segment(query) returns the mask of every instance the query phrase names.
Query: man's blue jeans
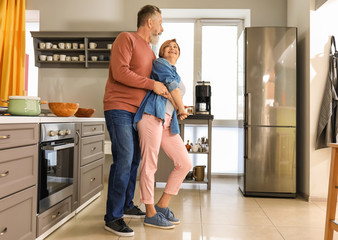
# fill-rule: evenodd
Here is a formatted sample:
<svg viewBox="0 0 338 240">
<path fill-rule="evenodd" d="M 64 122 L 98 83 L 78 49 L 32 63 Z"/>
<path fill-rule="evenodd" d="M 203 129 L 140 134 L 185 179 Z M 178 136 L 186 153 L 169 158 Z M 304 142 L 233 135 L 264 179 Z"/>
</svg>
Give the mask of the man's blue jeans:
<svg viewBox="0 0 338 240">
<path fill-rule="evenodd" d="M 104 112 L 107 128 L 110 135 L 112 146 L 113 164 L 111 165 L 109 177 L 108 188 L 106 212 L 104 219 L 107 223 L 108 222 L 121 218 L 125 209 L 129 209 L 134 207 L 133 201 L 138 167 L 140 162 L 140 151 L 138 134 L 133 127 L 133 121 L 135 114 L 124 110 L 108 110 Z"/>
</svg>

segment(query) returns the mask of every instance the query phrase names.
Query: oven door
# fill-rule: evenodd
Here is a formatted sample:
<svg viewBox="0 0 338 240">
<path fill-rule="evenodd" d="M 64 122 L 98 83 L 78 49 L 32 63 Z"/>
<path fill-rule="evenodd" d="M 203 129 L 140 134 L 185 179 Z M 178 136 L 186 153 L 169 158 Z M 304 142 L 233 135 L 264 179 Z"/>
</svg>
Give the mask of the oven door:
<svg viewBox="0 0 338 240">
<path fill-rule="evenodd" d="M 54 205 L 72 195 L 73 191 L 73 179 L 74 157 L 74 139 L 66 139 L 68 140 L 63 140 L 47 142 L 40 143 L 39 166 L 39 175 L 38 196 L 39 200 L 38 207 L 38 213 L 41 213 L 49 208 Z"/>
</svg>

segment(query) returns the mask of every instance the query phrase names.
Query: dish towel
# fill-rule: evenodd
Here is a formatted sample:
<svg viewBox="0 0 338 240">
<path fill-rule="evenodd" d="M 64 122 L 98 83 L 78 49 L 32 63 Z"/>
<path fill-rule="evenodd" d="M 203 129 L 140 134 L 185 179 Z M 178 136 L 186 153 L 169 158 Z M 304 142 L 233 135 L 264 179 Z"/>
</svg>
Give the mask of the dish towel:
<svg viewBox="0 0 338 240">
<path fill-rule="evenodd" d="M 338 101 L 337 92 L 337 63 L 338 53 L 336 49 L 335 39 L 333 35 L 331 38 L 331 45 L 329 63 L 329 70 L 328 74 L 320 112 L 317 129 L 317 134 L 315 150 L 328 147 L 328 143 L 336 143 L 337 141 L 336 137 L 338 132 L 338 116 L 337 105 Z M 334 51 L 333 53 L 332 47 L 334 47 Z"/>
</svg>

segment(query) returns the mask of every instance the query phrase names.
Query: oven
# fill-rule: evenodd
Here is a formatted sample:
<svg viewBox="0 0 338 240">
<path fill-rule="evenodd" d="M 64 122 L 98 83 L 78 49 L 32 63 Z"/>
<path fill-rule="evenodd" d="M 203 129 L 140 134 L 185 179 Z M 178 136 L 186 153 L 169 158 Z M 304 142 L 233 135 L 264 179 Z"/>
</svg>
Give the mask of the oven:
<svg viewBox="0 0 338 240">
<path fill-rule="evenodd" d="M 75 127 L 75 123 L 42 123 L 40 129 L 39 158 L 39 168 L 38 191 L 38 212 L 39 214 L 45 211 L 54 205 L 60 202 L 73 194 L 74 166 L 74 147 Z"/>
</svg>

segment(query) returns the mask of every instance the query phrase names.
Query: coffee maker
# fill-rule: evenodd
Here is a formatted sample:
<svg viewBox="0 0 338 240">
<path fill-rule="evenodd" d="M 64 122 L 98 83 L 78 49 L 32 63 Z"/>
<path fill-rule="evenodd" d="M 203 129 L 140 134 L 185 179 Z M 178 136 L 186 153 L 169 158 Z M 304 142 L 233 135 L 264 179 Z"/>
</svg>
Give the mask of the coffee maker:
<svg viewBox="0 0 338 240">
<path fill-rule="evenodd" d="M 210 82 L 204 81 L 199 81 L 195 87 L 196 98 L 195 107 L 195 113 L 198 114 L 211 114 L 211 89 Z"/>
</svg>

